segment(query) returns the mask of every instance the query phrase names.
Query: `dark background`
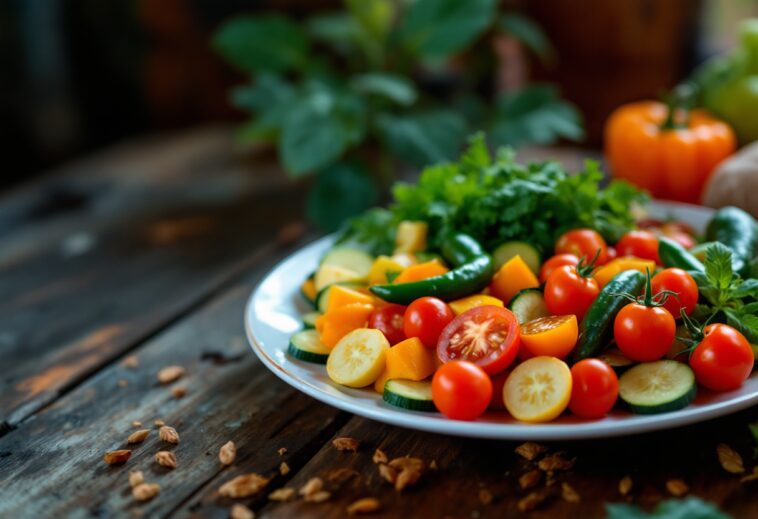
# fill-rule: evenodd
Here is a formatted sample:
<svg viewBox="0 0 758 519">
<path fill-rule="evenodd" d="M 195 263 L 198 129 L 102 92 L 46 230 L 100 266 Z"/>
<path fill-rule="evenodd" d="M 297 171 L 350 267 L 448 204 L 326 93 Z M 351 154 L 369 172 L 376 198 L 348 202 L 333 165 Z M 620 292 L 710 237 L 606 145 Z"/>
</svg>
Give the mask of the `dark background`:
<svg viewBox="0 0 758 519">
<path fill-rule="evenodd" d="M 225 18 L 246 11 L 285 10 L 296 18 L 311 11 L 338 8 L 339 1 L 317 0 L 4 0 L 0 7 L 0 140 L 3 160 L 0 190 L 69 159 L 128 137 L 241 118 L 226 104 L 226 89 L 242 79 L 223 64 L 208 46 L 208 38 Z M 645 97 L 654 97 L 677 82 L 706 57 L 733 45 L 737 23 L 744 17 L 758 15 L 758 0 L 532 0 L 503 2 L 525 12 L 541 24 L 557 50 L 558 63 L 548 70 L 530 64 L 527 74 L 533 79 L 547 79 L 560 83 L 565 96 L 579 106 L 586 119 L 589 146 L 600 147 L 603 123 L 611 109 L 620 103 Z M 505 61 L 496 73 L 507 76 L 511 61 Z"/>
</svg>

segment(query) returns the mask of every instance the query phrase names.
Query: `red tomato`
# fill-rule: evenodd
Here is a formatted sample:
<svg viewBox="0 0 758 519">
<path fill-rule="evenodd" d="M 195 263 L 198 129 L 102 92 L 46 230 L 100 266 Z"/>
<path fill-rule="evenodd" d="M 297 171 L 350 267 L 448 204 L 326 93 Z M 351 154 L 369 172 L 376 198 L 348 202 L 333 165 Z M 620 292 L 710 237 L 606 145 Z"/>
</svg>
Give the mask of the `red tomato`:
<svg viewBox="0 0 758 519">
<path fill-rule="evenodd" d="M 390 304 L 377 308 L 369 316 L 368 323 L 368 327 L 380 330 L 385 336 L 391 345 L 396 344 L 406 339 L 404 328 L 404 314 L 406 310 L 405 306 L 394 304 Z"/>
<path fill-rule="evenodd" d="M 566 315 L 571 314 L 576 315 L 578 321 L 582 319 L 600 291 L 599 285 L 594 278 L 582 276 L 574 266 L 563 266 L 553 271 L 548 278 L 544 291 L 545 302 L 548 309 L 553 315 Z"/>
<path fill-rule="evenodd" d="M 563 266 L 576 266 L 579 262 L 579 258 L 574 254 L 558 254 L 553 256 L 544 262 L 540 270 L 539 277 L 540 283 L 545 283 L 552 272 L 556 269 Z"/>
<path fill-rule="evenodd" d="M 617 258 L 618 257 L 618 253 L 616 248 L 612 246 L 608 246 L 607 249 L 607 262 Z"/>
<path fill-rule="evenodd" d="M 571 368 L 571 372 L 573 381 L 571 398 L 569 405 L 570 410 L 576 415 L 585 418 L 599 418 L 607 414 L 615 404 L 618 393 L 618 377 L 612 368 L 604 362 L 598 359 L 586 359 L 577 363 Z"/>
<path fill-rule="evenodd" d="M 691 314 L 697 303 L 699 294 L 697 285 L 694 279 L 684 270 L 677 268 L 669 268 L 660 272 L 653 277 L 651 281 L 652 291 L 655 294 L 663 290 L 669 290 L 677 293 L 677 296 L 670 295 L 663 306 L 667 310 L 676 318 L 681 316 L 680 311 L 683 307 L 687 315 Z"/>
<path fill-rule="evenodd" d="M 653 232 L 646 230 L 632 230 L 623 235 L 615 247 L 619 256 L 633 256 L 638 258 L 654 260 L 658 265 L 661 263 L 658 253 L 658 238 Z"/>
<path fill-rule="evenodd" d="M 697 242 L 691 234 L 682 230 L 680 226 L 672 224 L 665 224 L 660 230 L 662 235 L 667 237 L 675 241 L 687 249 L 689 249 L 695 246 Z"/>
<path fill-rule="evenodd" d="M 690 365 L 694 372 L 697 382 L 703 386 L 714 391 L 727 391 L 739 388 L 751 373 L 755 359 L 750 343 L 739 331 L 725 324 L 712 324 L 704 328 L 705 336 L 693 352 L 690 358 Z"/>
<path fill-rule="evenodd" d="M 516 357 L 520 344 L 520 331 L 517 319 L 511 311 L 501 307 L 488 305 L 470 309 L 457 317 L 445 327 L 439 338 L 437 349 L 437 356 L 443 364 L 456 360 L 462 360 L 474 363 L 490 375 L 498 373 L 508 367 Z"/>
<path fill-rule="evenodd" d="M 504 401 L 503 388 L 507 379 L 511 372 L 511 368 L 490 377 L 493 387 L 492 397 L 488 408 L 492 410 L 504 410 L 506 409 Z"/>
<path fill-rule="evenodd" d="M 595 264 L 600 265 L 604 264 L 607 260 L 607 244 L 601 235 L 593 229 L 574 229 L 563 234 L 555 244 L 555 254 L 563 254 L 567 253 L 576 255 L 588 262 L 592 261 L 596 254 L 600 251 Z"/>
<path fill-rule="evenodd" d="M 449 418 L 460 420 L 473 420 L 482 414 L 487 408 L 492 398 L 493 386 L 489 377 L 481 368 L 469 362 L 461 361 L 454 361 L 441 366 L 436 372 L 432 381 L 432 397 L 435 405 L 439 411 Z"/>
<path fill-rule="evenodd" d="M 632 303 L 622 308 L 616 317 L 614 323 L 614 337 L 619 348 L 625 356 L 634 361 L 644 362 L 658 360 L 666 354 L 674 341 L 676 326 L 674 318 L 669 311 L 661 307 L 647 306 L 636 303 Z"/>
<path fill-rule="evenodd" d="M 436 347 L 439 336 L 445 326 L 453 320 L 455 316 L 451 308 L 444 302 L 438 298 L 430 297 L 423 297 L 414 301 L 408 306 L 404 315 L 404 333 L 407 338 L 418 337 L 427 349 Z"/>
</svg>

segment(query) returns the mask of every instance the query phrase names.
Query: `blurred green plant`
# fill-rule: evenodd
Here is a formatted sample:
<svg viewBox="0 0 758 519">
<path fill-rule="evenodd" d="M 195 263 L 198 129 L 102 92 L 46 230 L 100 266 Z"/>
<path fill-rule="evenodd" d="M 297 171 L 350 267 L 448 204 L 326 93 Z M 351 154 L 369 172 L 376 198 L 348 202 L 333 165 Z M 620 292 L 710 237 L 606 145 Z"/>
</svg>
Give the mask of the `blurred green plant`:
<svg viewBox="0 0 758 519">
<path fill-rule="evenodd" d="M 492 146 L 554 143 L 557 139 L 580 140 L 584 135 L 580 114 L 549 85 L 535 85 L 516 92 L 496 93 L 493 70 L 498 66 L 492 39 L 505 33 L 517 39 L 538 59 L 549 64 L 555 56 L 547 37 L 533 21 L 515 12 L 498 12 L 495 0 L 344 0 L 344 11 L 318 15 L 301 22 L 276 14 L 235 17 L 222 26 L 213 39 L 214 48 L 233 66 L 252 77 L 250 83 L 232 90 L 232 104 L 252 114 L 252 119 L 238 130 L 242 141 L 268 141 L 276 145 L 282 164 L 291 176 L 317 175 L 307 202 L 307 215 L 324 230 L 335 230 L 345 219 L 376 203 L 380 192 L 389 188 L 397 162 L 419 167 L 456 158 L 471 131 L 486 130 Z"/>
</svg>

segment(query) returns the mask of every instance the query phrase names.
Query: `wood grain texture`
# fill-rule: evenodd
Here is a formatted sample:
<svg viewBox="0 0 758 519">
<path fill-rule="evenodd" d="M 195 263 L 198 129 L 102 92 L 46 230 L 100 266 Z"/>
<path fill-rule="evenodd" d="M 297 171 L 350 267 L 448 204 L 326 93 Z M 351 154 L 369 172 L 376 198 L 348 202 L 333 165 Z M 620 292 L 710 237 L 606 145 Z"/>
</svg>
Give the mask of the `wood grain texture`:
<svg viewBox="0 0 758 519">
<path fill-rule="evenodd" d="M 150 517 L 164 515 L 188 502 L 200 487 L 215 492 L 214 481 L 225 480 L 250 469 L 268 476 L 277 473 L 280 462 L 286 460 L 295 472 L 349 417 L 298 393 L 276 379 L 258 363 L 243 338 L 242 310 L 253 283 L 245 282 L 136 350 L 139 366 L 131 369 L 118 362 L 108 367 L 0 440 L 0 517 L 112 517 L 138 510 Z M 128 472 L 141 469 L 147 481 L 161 485 L 161 495 L 144 504 L 137 504 L 130 494 Z M 187 375 L 170 385 L 159 385 L 156 372 L 168 365 L 184 366 Z M 133 448 L 131 459 L 122 466 L 107 467 L 102 458 L 104 452 L 120 448 Z M 177 429 L 181 440 L 175 447 L 160 440 L 153 420 L 160 419 Z M 223 468 L 218 459 L 218 449 L 230 439 L 238 445 L 237 463 Z M 157 450 L 169 449 L 177 456 L 178 466 L 174 471 L 158 466 L 153 458 Z M 127 446 L 126 439 L 136 429 L 131 422 L 139 421 L 152 431 L 145 442 Z M 171 387 L 186 387 L 187 395 L 178 399 L 171 395 Z M 276 452 L 282 446 L 289 450 L 283 457 Z"/>
<path fill-rule="evenodd" d="M 263 161 L 257 167 L 246 167 L 231 146 L 228 131 L 225 140 L 214 133 L 128 147 L 82 162 L 26 191 L 22 190 L 0 204 L 0 218 L 11 230 L 0 241 L 0 396 L 0 420 L 15 425 L 109 361 L 191 309 L 248 268 L 258 257 L 272 252 L 264 244 L 275 241 L 280 228 L 298 220 L 302 192 L 284 186 L 276 170 Z"/>
</svg>

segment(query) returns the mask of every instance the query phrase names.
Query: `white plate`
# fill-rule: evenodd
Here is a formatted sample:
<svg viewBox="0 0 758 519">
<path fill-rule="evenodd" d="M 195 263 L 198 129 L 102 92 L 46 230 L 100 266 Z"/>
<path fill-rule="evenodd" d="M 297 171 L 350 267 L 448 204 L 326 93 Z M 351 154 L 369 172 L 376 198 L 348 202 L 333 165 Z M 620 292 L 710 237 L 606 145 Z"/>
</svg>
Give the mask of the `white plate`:
<svg viewBox="0 0 758 519">
<path fill-rule="evenodd" d="M 320 257 L 331 245 L 332 237 L 325 237 L 305 247 L 282 262 L 269 273 L 250 297 L 245 314 L 246 331 L 253 350 L 263 363 L 277 376 L 293 387 L 327 404 L 374 420 L 408 428 L 453 435 L 494 439 L 527 440 L 562 440 L 619 436 L 675 427 L 702 421 L 738 411 L 758 403 L 758 373 L 753 373 L 740 390 L 717 394 L 700 389 L 695 402 L 686 408 L 675 412 L 646 416 L 633 415 L 622 411 L 615 411 L 608 417 L 597 420 L 585 420 L 566 414 L 547 424 L 527 424 L 516 421 L 504 412 L 487 414 L 475 421 L 469 422 L 450 420 L 437 413 L 410 412 L 386 405 L 378 394 L 370 389 L 357 390 L 331 383 L 324 367 L 292 359 L 285 354 L 290 336 L 301 328 L 301 314 L 308 310 L 299 293 L 299 288 L 305 274 L 314 270 Z M 690 223 L 697 231 L 702 231 L 712 213 L 711 209 L 683 204 L 653 203 L 650 207 L 650 217 L 670 217 Z"/>
</svg>

